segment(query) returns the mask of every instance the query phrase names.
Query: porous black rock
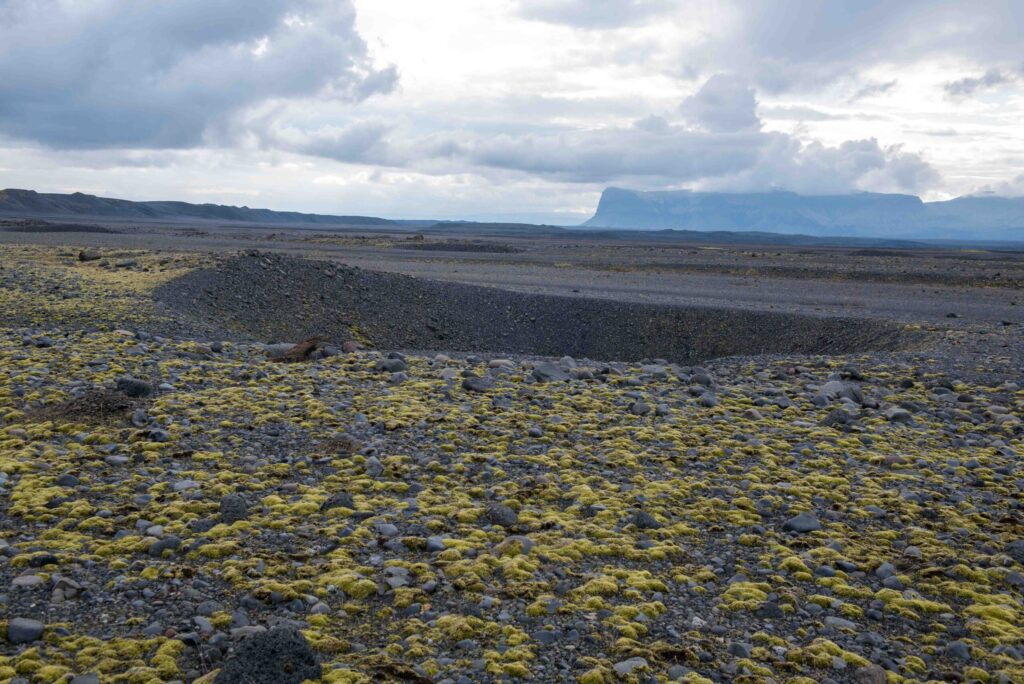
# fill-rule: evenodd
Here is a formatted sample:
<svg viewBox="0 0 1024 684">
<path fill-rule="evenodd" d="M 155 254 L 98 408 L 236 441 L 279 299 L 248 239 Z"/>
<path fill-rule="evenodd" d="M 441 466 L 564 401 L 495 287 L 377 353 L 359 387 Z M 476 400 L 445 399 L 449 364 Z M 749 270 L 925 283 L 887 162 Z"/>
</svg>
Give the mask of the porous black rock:
<svg viewBox="0 0 1024 684">
<path fill-rule="evenodd" d="M 225 663 L 214 680 L 215 684 L 300 684 L 307 680 L 320 680 L 322 669 L 304 636 L 294 627 L 278 627 L 267 631 L 256 634 L 246 639 L 237 650 L 234 656 Z"/>
</svg>

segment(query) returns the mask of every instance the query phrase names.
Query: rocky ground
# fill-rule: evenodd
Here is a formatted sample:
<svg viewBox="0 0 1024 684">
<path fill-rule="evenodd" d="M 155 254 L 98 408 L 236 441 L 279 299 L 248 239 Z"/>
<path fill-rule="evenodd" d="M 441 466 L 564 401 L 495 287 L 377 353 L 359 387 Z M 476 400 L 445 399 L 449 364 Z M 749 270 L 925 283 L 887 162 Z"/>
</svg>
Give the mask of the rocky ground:
<svg viewBox="0 0 1024 684">
<path fill-rule="evenodd" d="M 637 360 L 657 356 L 683 363 L 742 354 L 813 352 L 826 353 L 897 349 L 914 335 L 889 321 L 747 311 L 727 308 L 685 307 L 519 293 L 497 288 L 421 279 L 398 274 L 348 267 L 328 261 L 301 259 L 268 252 L 250 251 L 218 261 L 216 267 L 197 269 L 156 289 L 156 299 L 193 317 L 260 340 L 296 340 L 319 334 L 333 340 L 371 339 L 378 348 L 503 352 L 560 356 L 564 354 L 607 360 Z"/>
<path fill-rule="evenodd" d="M 3 246 L 0 264 L 0 680 L 30 682 L 498 682 L 824 682 L 1024 681 L 1024 547 L 1020 461 L 1024 440 L 1020 325 L 973 328 L 959 321 L 906 351 L 732 357 L 684 366 L 653 357 L 632 363 L 482 354 L 406 354 L 329 340 L 309 345 L 296 363 L 273 360 L 282 350 L 238 333 L 235 321 L 190 313 L 187 302 L 158 301 L 152 294 L 215 264 L 203 254 Z"/>
</svg>

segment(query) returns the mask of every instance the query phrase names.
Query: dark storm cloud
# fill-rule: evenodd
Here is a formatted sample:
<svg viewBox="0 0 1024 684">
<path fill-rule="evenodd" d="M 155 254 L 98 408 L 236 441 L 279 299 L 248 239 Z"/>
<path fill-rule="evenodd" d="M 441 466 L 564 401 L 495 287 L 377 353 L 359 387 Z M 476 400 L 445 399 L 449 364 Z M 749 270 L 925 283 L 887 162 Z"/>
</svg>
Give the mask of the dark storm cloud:
<svg viewBox="0 0 1024 684">
<path fill-rule="evenodd" d="M 311 96 L 356 101 L 393 88 L 397 76 L 393 69 L 374 70 L 355 26 L 351 2 L 264 0 L 181 0 L 174 2 L 123 2 L 108 0 L 86 3 L 67 3 L 54 0 L 6 0 L 0 8 L 0 133 L 57 147 L 186 147 L 201 144 L 205 132 L 249 106 L 273 99 Z"/>
</svg>

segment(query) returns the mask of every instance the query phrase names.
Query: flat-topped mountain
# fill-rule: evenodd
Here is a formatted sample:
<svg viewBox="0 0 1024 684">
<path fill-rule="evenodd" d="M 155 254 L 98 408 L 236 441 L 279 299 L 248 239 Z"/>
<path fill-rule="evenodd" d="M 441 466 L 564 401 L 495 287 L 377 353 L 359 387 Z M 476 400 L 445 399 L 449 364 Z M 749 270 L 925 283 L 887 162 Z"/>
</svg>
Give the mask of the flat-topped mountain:
<svg viewBox="0 0 1024 684">
<path fill-rule="evenodd" d="M 70 194 L 46 193 L 20 189 L 0 190 L 0 213 L 24 215 L 83 216 L 135 220 L 172 220 L 233 221 L 256 223 L 379 226 L 395 225 L 392 221 L 377 217 L 324 215 L 212 204 L 196 204 L 178 201 L 135 201 L 99 197 L 78 192 Z"/>
<path fill-rule="evenodd" d="M 912 195 L 870 193 L 812 196 L 780 191 L 759 193 L 729 193 L 681 191 L 642 192 L 609 187 L 603 193 L 595 215 L 583 225 L 590 227 L 606 227 L 640 229 L 738 230 L 827 235 L 947 239 L 1024 240 L 1024 199 L 989 196 L 960 197 L 953 200 L 927 203 Z"/>
</svg>

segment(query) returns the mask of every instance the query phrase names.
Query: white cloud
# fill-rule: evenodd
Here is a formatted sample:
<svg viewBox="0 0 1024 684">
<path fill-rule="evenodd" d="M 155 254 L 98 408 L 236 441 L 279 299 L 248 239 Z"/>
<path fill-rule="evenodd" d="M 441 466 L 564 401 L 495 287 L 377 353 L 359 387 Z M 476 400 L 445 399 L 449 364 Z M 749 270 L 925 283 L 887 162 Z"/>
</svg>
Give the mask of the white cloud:
<svg viewBox="0 0 1024 684">
<path fill-rule="evenodd" d="M 586 29 L 615 29 L 642 23 L 654 17 L 678 8 L 678 4 L 670 0 L 518 0 L 520 14 L 526 18 L 574 26 Z"/>
<path fill-rule="evenodd" d="M 389 0 L 192 0 L 124 5 L 113 0 L 0 0 L 0 185 L 91 190 L 137 197 L 173 197 L 179 193 L 232 202 L 248 186 L 260 194 L 243 201 L 290 209 L 394 215 L 574 215 L 588 210 L 606 183 L 649 189 L 683 187 L 741 190 L 777 187 L 805 192 L 918 191 L 937 197 L 988 188 L 1013 190 L 1024 153 L 1024 90 L 1018 45 L 1024 4 L 936 0 L 848 3 L 718 0 L 509 0 L 505 2 Z"/>
<path fill-rule="evenodd" d="M 744 79 L 733 75 L 716 74 L 705 82 L 697 93 L 686 98 L 679 109 L 688 120 L 706 130 L 716 132 L 728 132 L 758 130 L 761 124 L 756 112 L 757 104 L 754 91 Z"/>
</svg>

